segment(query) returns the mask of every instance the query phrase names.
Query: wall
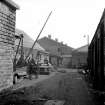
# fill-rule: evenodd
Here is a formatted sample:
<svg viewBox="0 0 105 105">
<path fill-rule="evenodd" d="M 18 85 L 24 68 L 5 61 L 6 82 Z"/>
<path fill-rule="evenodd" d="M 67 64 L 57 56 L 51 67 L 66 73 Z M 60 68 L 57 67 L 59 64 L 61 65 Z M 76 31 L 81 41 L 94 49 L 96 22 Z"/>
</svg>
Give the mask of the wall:
<svg viewBox="0 0 105 105">
<path fill-rule="evenodd" d="M 62 67 L 69 68 L 71 68 L 71 57 L 63 57 L 62 63 Z"/>
<path fill-rule="evenodd" d="M 58 66 L 58 64 L 57 59 L 59 59 L 55 56 L 50 56 L 50 63 L 54 66 Z"/>
<path fill-rule="evenodd" d="M 49 57 L 49 61 L 52 65 L 56 67 L 60 67 L 62 64 L 62 58 L 58 56 L 52 55 L 50 53 Z"/>
<path fill-rule="evenodd" d="M 73 53 L 72 56 L 72 67 L 78 67 L 82 65 L 87 64 L 87 56 L 88 54 L 87 53 L 83 53 L 77 52 L 78 53 Z"/>
<path fill-rule="evenodd" d="M 13 36 L 14 38 L 15 26 L 15 19 L 16 9 L 12 8 L 12 6 L 8 5 L 5 3 L 0 1 L 0 90 L 8 87 L 11 85 L 12 85 L 13 79 L 13 55 L 14 51 L 13 50 L 14 44 L 14 40 Z"/>
<path fill-rule="evenodd" d="M 105 89 L 105 69 L 104 71 L 105 67 L 104 69 L 105 65 L 105 58 L 104 60 L 105 56 L 105 8 L 102 15 L 102 16 L 98 25 L 95 33 L 93 37 L 89 46 L 88 57 L 89 72 L 90 76 L 89 75 L 92 85 L 93 83 L 93 88 L 97 89 L 95 90 L 104 91 Z"/>
</svg>

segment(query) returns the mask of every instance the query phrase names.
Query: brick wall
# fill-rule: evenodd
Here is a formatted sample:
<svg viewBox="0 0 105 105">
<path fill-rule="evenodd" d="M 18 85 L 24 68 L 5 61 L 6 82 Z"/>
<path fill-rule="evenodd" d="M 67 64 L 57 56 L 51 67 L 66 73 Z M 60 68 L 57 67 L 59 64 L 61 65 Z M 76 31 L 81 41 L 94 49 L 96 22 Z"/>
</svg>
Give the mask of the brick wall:
<svg viewBox="0 0 105 105">
<path fill-rule="evenodd" d="M 13 56 L 14 50 L 13 52 L 14 42 L 15 24 L 15 19 L 16 9 L 11 6 L 6 4 L 6 3 L 0 1 L 0 90 L 8 87 L 11 85 L 12 85 L 13 79 Z"/>
<path fill-rule="evenodd" d="M 62 66 L 66 68 L 70 68 L 71 66 L 72 60 L 71 62 L 71 57 L 63 57 L 62 64 Z"/>
<path fill-rule="evenodd" d="M 87 53 L 84 53 L 80 52 L 82 53 L 76 52 L 78 53 L 73 53 L 72 56 L 72 66 L 75 67 L 79 67 L 81 65 L 87 64 Z"/>
</svg>

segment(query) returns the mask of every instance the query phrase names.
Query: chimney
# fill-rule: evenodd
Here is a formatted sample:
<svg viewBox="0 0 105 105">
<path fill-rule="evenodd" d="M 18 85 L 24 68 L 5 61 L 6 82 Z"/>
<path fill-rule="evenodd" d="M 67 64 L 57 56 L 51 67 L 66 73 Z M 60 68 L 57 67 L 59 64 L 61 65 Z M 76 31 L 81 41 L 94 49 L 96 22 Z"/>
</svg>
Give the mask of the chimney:
<svg viewBox="0 0 105 105">
<path fill-rule="evenodd" d="M 51 39 L 51 35 L 48 35 L 48 38 Z"/>
<path fill-rule="evenodd" d="M 67 46 L 67 44 L 64 45 Z"/>
<path fill-rule="evenodd" d="M 55 38 L 55 41 L 58 42 L 58 40 L 59 39 Z"/>
<path fill-rule="evenodd" d="M 63 45 L 63 41 L 61 41 L 62 46 Z"/>
</svg>

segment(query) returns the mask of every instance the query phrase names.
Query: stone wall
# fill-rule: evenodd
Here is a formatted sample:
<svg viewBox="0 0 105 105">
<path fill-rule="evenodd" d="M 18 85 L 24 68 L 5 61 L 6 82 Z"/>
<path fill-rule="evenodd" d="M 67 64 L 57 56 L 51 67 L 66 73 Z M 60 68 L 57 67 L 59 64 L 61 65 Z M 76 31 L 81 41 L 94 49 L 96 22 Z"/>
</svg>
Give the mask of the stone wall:
<svg viewBox="0 0 105 105">
<path fill-rule="evenodd" d="M 14 47 L 14 41 L 15 25 L 15 21 L 16 9 L 9 5 L 4 2 L 1 2 L 0 0 L 0 90 L 1 90 L 8 87 L 12 85 L 13 81 L 13 57 L 14 49 L 13 51 Z"/>
</svg>

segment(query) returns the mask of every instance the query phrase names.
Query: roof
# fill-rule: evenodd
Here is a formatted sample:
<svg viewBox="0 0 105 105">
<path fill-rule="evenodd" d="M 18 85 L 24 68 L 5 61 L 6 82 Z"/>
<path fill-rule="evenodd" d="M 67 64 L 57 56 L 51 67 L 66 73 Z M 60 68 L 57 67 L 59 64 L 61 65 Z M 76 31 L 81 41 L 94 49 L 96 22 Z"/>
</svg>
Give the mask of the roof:
<svg viewBox="0 0 105 105">
<path fill-rule="evenodd" d="M 88 45 L 83 45 L 85 46 L 82 46 L 74 50 L 74 51 L 81 52 L 88 52 Z"/>
<path fill-rule="evenodd" d="M 19 7 L 16 3 L 11 0 L 4 0 L 4 2 L 5 2 L 9 5 L 15 8 L 15 9 L 19 9 Z"/>
<path fill-rule="evenodd" d="M 45 50 L 51 53 L 49 54 L 56 55 L 60 55 L 60 51 L 62 50 L 62 55 L 65 54 L 71 54 L 71 53 L 73 49 L 73 48 L 68 46 L 64 44 L 60 44 L 62 43 L 55 40 L 51 39 L 47 37 L 44 37 L 40 39 L 39 38 L 38 43 L 45 49 L 47 49 Z"/>
<path fill-rule="evenodd" d="M 15 33 L 18 37 L 20 34 L 23 34 L 23 38 L 24 36 L 23 41 L 23 46 L 29 48 L 31 48 L 34 42 L 34 40 L 30 38 L 31 37 L 24 32 L 24 31 L 17 29 L 15 29 Z M 36 43 L 34 47 L 34 49 L 40 50 L 41 51 L 45 51 L 45 50 L 42 46 L 41 47 L 39 43 Z M 15 45 L 18 45 L 18 40 L 16 40 L 15 43 Z"/>
</svg>

